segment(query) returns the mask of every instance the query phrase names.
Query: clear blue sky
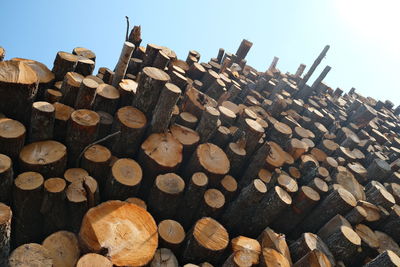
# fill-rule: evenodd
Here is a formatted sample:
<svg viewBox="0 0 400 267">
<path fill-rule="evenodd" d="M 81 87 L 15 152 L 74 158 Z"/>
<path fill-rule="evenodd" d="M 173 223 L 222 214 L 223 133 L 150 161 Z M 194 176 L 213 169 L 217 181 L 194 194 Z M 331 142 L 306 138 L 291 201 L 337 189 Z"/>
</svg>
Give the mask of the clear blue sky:
<svg viewBox="0 0 400 267">
<path fill-rule="evenodd" d="M 70 51 L 77 46 L 83 46 L 93 50 L 97 54 L 96 67 L 104 66 L 114 68 L 122 47 L 125 35 L 125 15 L 130 17 L 131 25 L 141 24 L 143 44 L 152 43 L 167 46 L 174 50 L 180 58 L 185 59 L 188 51 L 194 49 L 200 52 L 204 62 L 215 56 L 221 46 L 227 51 L 235 52 L 241 40 L 245 38 L 253 42 L 253 46 L 247 57 L 248 64 L 261 71 L 267 69 L 273 57 L 277 55 L 280 59 L 278 66 L 280 70 L 294 73 L 300 63 L 304 63 L 309 67 L 326 43 L 332 46 L 316 73 L 320 73 L 327 64 L 333 68 L 324 81 L 333 88 L 339 87 L 347 91 L 352 87 L 365 96 L 371 96 L 378 99 L 390 99 L 396 104 L 400 104 L 400 90 L 398 82 L 400 55 L 400 38 L 398 28 L 400 24 L 400 17 L 396 13 L 400 8 L 400 0 L 383 0 L 379 1 L 365 0 L 302 0 L 216 1 L 157 1 L 139 1 L 133 0 L 117 1 L 82 1 L 74 0 L 70 1 L 42 0 L 34 1 L 2 0 L 0 22 L 1 28 L 0 43 L 7 51 L 6 58 L 19 57 L 29 58 L 43 62 L 51 69 L 57 51 Z M 315 74 L 309 82 L 315 80 Z"/>
</svg>

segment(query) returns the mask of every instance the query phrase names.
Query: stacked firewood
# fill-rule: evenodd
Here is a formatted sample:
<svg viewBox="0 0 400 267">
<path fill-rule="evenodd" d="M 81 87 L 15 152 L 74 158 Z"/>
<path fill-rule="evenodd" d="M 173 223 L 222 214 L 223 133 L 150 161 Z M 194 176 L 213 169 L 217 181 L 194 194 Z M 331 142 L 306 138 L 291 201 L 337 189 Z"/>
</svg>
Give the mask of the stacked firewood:
<svg viewBox="0 0 400 267">
<path fill-rule="evenodd" d="M 79 47 L 70 52 L 58 52 L 51 71 L 41 62 L 18 58 L 3 61 L 4 49 L 0 49 L 0 190 L 0 266 L 235 266 L 400 266 L 400 159 L 400 107 L 394 108 L 391 101 L 382 102 L 360 95 L 353 88 L 346 94 L 339 88 L 333 90 L 322 81 L 331 68 L 327 66 L 310 87 L 307 82 L 330 48 L 326 46 L 304 76 L 306 66 L 302 63 L 294 75 L 277 70 L 277 56 L 267 71 L 260 72 L 248 65 L 245 58 L 253 43 L 243 40 L 235 54 L 219 49 L 217 57 L 202 63 L 199 51 L 189 51 L 186 60 L 179 59 L 172 49 L 154 44 L 139 47 L 140 42 L 125 42 L 115 70 L 102 67 L 93 75 L 96 58 L 94 51 Z"/>
</svg>

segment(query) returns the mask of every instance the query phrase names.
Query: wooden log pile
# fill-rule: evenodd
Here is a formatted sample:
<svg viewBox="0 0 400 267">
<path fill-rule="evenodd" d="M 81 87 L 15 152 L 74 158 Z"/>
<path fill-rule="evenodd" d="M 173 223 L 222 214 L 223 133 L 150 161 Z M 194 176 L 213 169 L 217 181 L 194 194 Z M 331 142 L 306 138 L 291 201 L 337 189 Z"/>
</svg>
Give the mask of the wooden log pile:
<svg viewBox="0 0 400 267">
<path fill-rule="evenodd" d="M 140 26 L 135 28 L 125 43 L 115 69 L 101 68 L 93 75 L 96 58 L 95 52 L 82 47 L 74 48 L 71 53 L 61 51 L 56 54 L 52 71 L 40 62 L 16 58 L 4 61 L 5 49 L 0 48 L 0 266 L 244 266 L 400 266 L 400 108 L 394 108 L 391 101 L 382 102 L 360 94 L 353 89 L 345 95 L 340 87 L 334 90 L 322 82 L 332 67 L 327 66 L 311 87 L 307 82 L 330 48 L 326 46 L 305 75 L 306 66 L 302 63 L 294 74 L 280 72 L 276 56 L 266 72 L 258 71 L 247 64 L 245 58 L 253 43 L 243 40 L 235 54 L 219 49 L 217 57 L 204 61 L 198 51 L 190 50 L 186 60 L 180 60 L 172 49 L 154 44 L 141 45 Z"/>
</svg>

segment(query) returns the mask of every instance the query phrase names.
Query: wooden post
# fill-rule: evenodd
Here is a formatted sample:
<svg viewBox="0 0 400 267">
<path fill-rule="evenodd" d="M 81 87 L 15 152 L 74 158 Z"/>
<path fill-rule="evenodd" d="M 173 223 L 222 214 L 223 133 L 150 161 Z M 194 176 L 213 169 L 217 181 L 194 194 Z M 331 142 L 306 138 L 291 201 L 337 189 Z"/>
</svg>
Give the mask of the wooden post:
<svg viewBox="0 0 400 267">
<path fill-rule="evenodd" d="M 7 266 L 8 259 L 10 251 L 11 231 L 11 226 L 12 212 L 10 207 L 5 204 L 0 202 L 0 240 L 1 238 L 0 247 L 0 266 Z"/>
<path fill-rule="evenodd" d="M 208 217 L 204 217 L 196 222 L 193 228 L 188 235 L 186 245 L 183 251 L 182 259 L 182 263 L 207 261 L 213 264 L 217 264 L 224 251 L 227 247 L 229 243 L 229 236 L 227 231 L 220 223 L 213 219 Z"/>
<path fill-rule="evenodd" d="M 131 42 L 124 42 L 124 43 L 119 59 L 115 68 L 115 72 L 111 85 L 115 86 L 113 87 L 118 87 L 118 86 L 121 81 L 125 76 L 129 61 L 132 55 L 133 51 L 135 47 Z"/>
<path fill-rule="evenodd" d="M 326 54 L 330 47 L 328 44 L 327 46 L 325 46 L 323 50 L 318 57 L 314 62 L 308 71 L 300 82 L 299 81 L 298 87 L 300 90 L 304 87 L 311 76 L 322 60 L 326 55 Z"/>
<path fill-rule="evenodd" d="M 29 142 L 33 142 L 52 139 L 53 137 L 53 133 L 55 117 L 55 109 L 53 105 L 47 102 L 40 101 L 38 102 L 34 102 L 32 106 L 32 111 L 31 116 L 30 127 L 28 137 L 29 135 Z"/>
</svg>

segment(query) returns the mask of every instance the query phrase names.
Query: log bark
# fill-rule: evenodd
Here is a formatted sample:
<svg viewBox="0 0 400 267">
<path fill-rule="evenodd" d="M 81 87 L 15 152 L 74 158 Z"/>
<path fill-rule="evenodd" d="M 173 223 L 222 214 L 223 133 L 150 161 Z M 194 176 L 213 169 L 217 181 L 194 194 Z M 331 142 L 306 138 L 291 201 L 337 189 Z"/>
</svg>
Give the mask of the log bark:
<svg viewBox="0 0 400 267">
<path fill-rule="evenodd" d="M 60 81 L 64 79 L 64 76 L 69 72 L 73 72 L 77 64 L 78 58 L 78 56 L 65 52 L 59 51 L 61 52 L 58 52 L 54 61 L 53 66 L 52 72 L 55 74 L 55 79 L 56 81 Z"/>
<path fill-rule="evenodd" d="M 213 219 L 208 217 L 204 217 L 196 222 L 192 230 L 189 232 L 185 248 L 184 247 L 182 258 L 182 263 L 194 262 L 198 263 L 202 262 L 206 260 L 213 264 L 217 264 L 224 251 L 227 247 L 229 243 L 229 236 L 227 231 L 220 223 Z"/>
<path fill-rule="evenodd" d="M 208 186 L 208 178 L 205 174 L 201 172 L 197 172 L 192 175 L 190 181 L 186 181 L 187 186 L 185 190 L 184 195 L 177 211 L 176 218 L 182 225 L 186 230 L 191 226 L 194 219 L 194 216 L 196 213 L 200 204 L 201 199 Z"/>
<path fill-rule="evenodd" d="M 67 72 L 65 76 L 62 83 L 60 90 L 62 94 L 61 103 L 62 103 L 69 106 L 74 107 L 75 103 L 76 100 L 79 92 L 80 86 L 84 78 L 83 76 L 75 72 Z"/>
<path fill-rule="evenodd" d="M 0 203 L 0 266 L 7 266 L 8 258 L 10 253 L 11 231 L 11 227 L 12 211 L 10 207 L 3 203 Z"/>
<path fill-rule="evenodd" d="M 229 143 L 227 147 L 226 148 L 226 154 L 230 162 L 230 166 L 229 174 L 230 174 L 235 177 L 239 177 L 243 170 L 243 168 L 246 162 L 246 151 L 242 144 L 240 142 L 238 143 Z"/>
<path fill-rule="evenodd" d="M 104 188 L 104 195 L 105 199 L 109 200 L 113 199 L 120 200 L 124 200 L 130 197 L 136 196 L 141 184 L 142 178 L 142 170 L 140 166 L 137 162 L 132 159 L 125 158 L 121 158 L 114 162 L 109 176 L 106 180 Z"/>
<path fill-rule="evenodd" d="M 37 266 L 46 267 L 52 267 L 54 262 L 49 251 L 41 245 L 34 243 L 27 243 L 29 244 L 24 244 L 18 247 L 12 252 L 8 261 L 8 265 L 6 265 L 10 267 L 31 266 L 34 262 Z"/>
<path fill-rule="evenodd" d="M 112 132 L 120 131 L 121 133 L 113 138 L 111 146 L 111 150 L 113 154 L 119 157 L 131 157 L 135 156 L 138 148 L 142 140 L 147 122 L 146 116 L 139 110 L 135 108 L 130 106 L 126 106 L 119 109 L 116 114 L 112 128 Z"/>
<path fill-rule="evenodd" d="M 176 213 L 180 202 L 183 196 L 183 191 L 185 187 L 185 182 L 181 177 L 174 173 L 168 173 L 166 174 L 158 175 L 152 188 L 149 195 L 148 204 L 148 208 L 151 213 L 157 221 L 168 219 L 172 219 Z"/>
<path fill-rule="evenodd" d="M 166 83 L 164 87 L 161 91 L 159 99 L 156 105 L 154 110 L 150 125 L 150 133 L 162 133 L 166 131 L 169 125 L 171 118 L 173 109 L 179 98 L 181 91 L 177 86 L 171 83 Z"/>
<path fill-rule="evenodd" d="M 142 266 L 148 264 L 152 259 L 156 251 L 158 243 L 157 232 L 157 227 L 153 218 L 148 212 L 134 204 L 115 200 L 105 202 L 89 210 L 84 217 L 82 222 L 82 226 L 79 233 L 79 237 L 82 243 L 83 247 L 92 252 L 98 252 L 103 251 L 115 266 Z"/>
<path fill-rule="evenodd" d="M 44 183 L 44 192 L 40 210 L 41 213 L 45 219 L 43 223 L 43 232 L 45 236 L 47 236 L 55 232 L 60 230 L 65 229 L 67 218 L 68 218 L 66 202 L 66 193 L 65 195 L 66 184 L 65 180 L 61 178 L 49 178 Z"/>
<path fill-rule="evenodd" d="M 159 246 L 170 250 L 176 255 L 178 254 L 185 238 L 185 232 L 183 228 L 177 221 L 171 220 L 167 219 L 169 220 L 165 220 L 161 221 L 158 225 L 159 245 Z"/>
<path fill-rule="evenodd" d="M 183 146 L 169 132 L 164 134 L 152 134 L 142 143 L 139 155 L 139 159 L 138 161 L 143 170 L 144 177 L 147 177 L 142 182 L 139 195 L 146 198 L 150 190 L 153 185 L 157 175 L 177 171 L 179 168 L 182 161 Z"/>
<path fill-rule="evenodd" d="M 104 256 L 94 253 L 90 253 L 83 255 L 78 261 L 76 267 L 93 267 L 91 266 L 111 267 L 113 266 L 112 262 L 107 258 Z"/>
<path fill-rule="evenodd" d="M 131 42 L 124 42 L 124 44 L 119 58 L 117 64 L 115 68 L 115 73 L 113 77 L 112 82 L 111 84 L 115 87 L 117 87 L 121 81 L 125 76 L 128 66 L 129 61 L 132 55 L 133 51 L 135 47 Z"/>
<path fill-rule="evenodd" d="M 391 208 L 389 217 L 387 218 L 379 228 L 380 229 L 384 232 L 391 236 L 396 242 L 400 242 L 400 233 L 399 229 L 400 219 L 400 208 L 397 204 Z"/>
<path fill-rule="evenodd" d="M 3 154 L 0 154 L 0 202 L 9 205 L 11 204 L 11 199 L 12 187 L 14 179 L 14 174 L 12 162 L 11 158 Z"/>
<path fill-rule="evenodd" d="M 62 144 L 56 141 L 50 140 L 45 141 L 41 141 L 32 143 L 24 147 L 21 151 L 19 157 L 19 167 L 21 171 L 32 171 L 40 173 L 46 178 L 55 177 L 61 177 L 65 170 L 67 165 L 67 148 Z"/>
<path fill-rule="evenodd" d="M 154 44 L 147 44 L 143 58 L 143 63 L 142 65 L 143 67 L 152 66 L 155 59 L 158 53 L 158 52 L 162 50 L 162 47 L 159 46 Z"/>
<path fill-rule="evenodd" d="M 225 153 L 222 149 L 215 145 L 210 143 L 205 143 L 198 146 L 196 150 L 193 154 L 184 171 L 184 176 L 189 177 L 196 172 L 204 172 L 208 176 L 209 180 L 209 186 L 213 187 L 217 186 L 223 177 L 229 172 L 230 167 L 230 163 Z"/>
<path fill-rule="evenodd" d="M 74 104 L 75 109 L 91 109 L 94 99 L 96 92 L 96 90 L 99 85 L 97 82 L 92 79 L 88 78 L 84 78 L 79 88 L 75 103 Z"/>
<path fill-rule="evenodd" d="M 151 118 L 152 111 L 153 111 L 157 103 L 162 89 L 165 85 L 170 79 L 169 75 L 163 71 L 153 67 L 145 67 L 139 77 L 136 97 L 133 102 L 133 106 L 137 108 L 143 112 L 148 118 Z"/>
<path fill-rule="evenodd" d="M 49 236 L 43 241 L 42 246 L 47 249 L 53 261 L 53 266 L 60 266 L 71 267 L 75 266 L 80 256 L 80 250 L 78 240 L 75 234 L 65 231 L 56 232 Z"/>
<path fill-rule="evenodd" d="M 229 128 L 228 128 L 224 126 L 219 126 L 214 133 L 210 141 L 211 143 L 215 144 L 221 148 L 225 148 L 225 147 L 229 142 L 231 138 L 231 134 Z"/>
<path fill-rule="evenodd" d="M 93 109 L 96 111 L 101 111 L 106 112 L 110 114 L 114 114 L 117 109 L 120 97 L 119 91 L 113 86 L 106 84 L 101 84 L 96 88 L 96 92 L 93 103 Z"/>
<path fill-rule="evenodd" d="M 41 101 L 37 102 L 34 102 L 32 106 L 32 110 L 30 123 L 29 134 L 28 133 L 29 138 L 29 142 L 34 142 L 39 141 L 48 140 L 53 138 L 53 133 L 55 117 L 55 109 L 53 105 L 47 102 Z"/>
<path fill-rule="evenodd" d="M 78 159 L 80 154 L 84 148 L 95 141 L 97 133 L 100 117 L 96 112 L 89 110 L 83 109 L 73 111 L 70 118 L 68 123 L 67 132 L 65 143 L 68 149 L 68 162 L 73 164 Z"/>
<path fill-rule="evenodd" d="M 206 107 L 210 106 L 215 108 L 217 106 L 217 102 L 213 99 L 209 97 L 205 94 L 201 92 L 193 87 L 192 87 L 185 91 L 184 97 L 182 103 L 182 111 L 191 113 L 192 114 L 199 119 L 202 117 L 202 114 Z"/>
<path fill-rule="evenodd" d="M 301 225 L 304 231 L 308 231 L 315 232 L 333 217 L 337 214 L 345 215 L 347 212 L 356 206 L 356 200 L 351 193 L 346 190 L 342 188 L 337 189 L 333 191 L 306 217 L 303 221 Z"/>
<path fill-rule="evenodd" d="M 29 242 L 38 242 L 42 237 L 42 221 L 43 219 L 40 211 L 43 195 L 43 185 L 44 179 L 42 175 L 35 172 L 24 172 L 17 176 L 18 177 L 14 180 L 13 197 L 13 208 L 12 206 L 14 220 L 12 228 L 14 229 L 13 234 L 13 248 Z"/>
<path fill-rule="evenodd" d="M 191 65 L 190 66 L 188 71 L 187 74 L 188 77 L 194 80 L 198 80 L 201 81 L 203 76 L 206 72 L 205 68 L 201 65 L 198 63 L 196 62 Z"/>
</svg>

